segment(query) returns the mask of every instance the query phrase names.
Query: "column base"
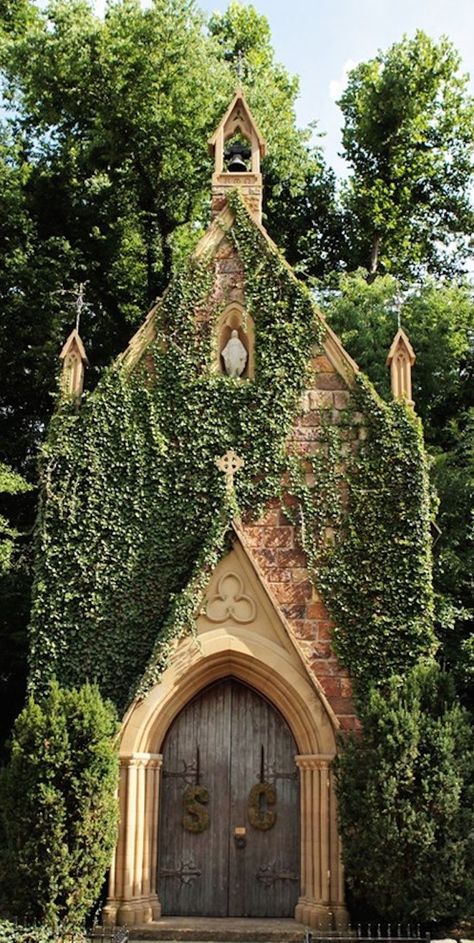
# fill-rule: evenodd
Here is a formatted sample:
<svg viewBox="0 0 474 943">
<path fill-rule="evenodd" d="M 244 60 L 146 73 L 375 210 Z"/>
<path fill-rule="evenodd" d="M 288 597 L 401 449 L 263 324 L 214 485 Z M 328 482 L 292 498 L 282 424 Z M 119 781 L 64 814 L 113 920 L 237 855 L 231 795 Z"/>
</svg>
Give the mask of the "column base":
<svg viewBox="0 0 474 943">
<path fill-rule="evenodd" d="M 105 923 L 105 915 L 109 922 L 114 915 L 116 925 L 133 926 L 146 924 L 161 918 L 161 907 L 160 902 L 156 894 L 151 894 L 146 897 L 117 903 L 115 907 L 115 914 L 113 914 L 113 907 L 106 906 L 103 911 Z M 110 922 L 106 925 L 112 925 Z"/>
<path fill-rule="evenodd" d="M 102 910 L 102 925 L 105 927 L 112 927 L 116 926 L 117 922 L 117 913 L 121 902 L 115 900 L 109 899 L 106 903 Z"/>
<path fill-rule="evenodd" d="M 311 898 L 301 897 L 298 901 L 295 910 L 295 919 L 299 922 L 304 924 L 312 928 L 323 930 L 346 929 L 349 923 L 349 918 L 347 910 L 345 906 L 340 904 L 322 903 Z"/>
</svg>

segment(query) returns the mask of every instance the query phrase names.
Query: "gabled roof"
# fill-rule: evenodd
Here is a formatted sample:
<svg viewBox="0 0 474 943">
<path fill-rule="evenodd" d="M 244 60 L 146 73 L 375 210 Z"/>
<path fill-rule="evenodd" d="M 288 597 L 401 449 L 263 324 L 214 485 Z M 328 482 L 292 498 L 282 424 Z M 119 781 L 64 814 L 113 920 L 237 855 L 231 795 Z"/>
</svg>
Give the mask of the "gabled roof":
<svg viewBox="0 0 474 943">
<path fill-rule="evenodd" d="M 399 328 L 394 338 L 388 354 L 386 362 L 389 366 L 400 347 L 404 348 L 412 365 L 415 363 L 416 357 L 415 353 L 407 336 L 401 327 Z"/>
<path fill-rule="evenodd" d="M 79 355 L 84 365 L 88 365 L 88 360 L 83 343 L 77 329 L 74 329 L 68 337 L 59 355 L 59 360 L 65 360 L 66 358 L 71 352 L 76 351 Z"/>
<path fill-rule="evenodd" d="M 315 316 L 324 328 L 324 335 L 322 345 L 325 353 L 335 369 L 349 387 L 354 385 L 355 374 L 359 372 L 359 367 L 346 351 L 338 337 L 327 323 L 325 317 L 315 303 L 313 304 Z M 150 311 L 142 325 L 131 339 L 126 349 L 118 356 L 118 361 L 126 370 L 133 370 L 149 345 L 156 337 L 156 318 L 168 291 L 164 295 Z M 208 257 L 212 258 L 221 243 L 231 229 L 235 221 L 235 212 L 227 205 L 214 220 L 209 228 L 199 241 L 190 258 L 196 260 Z M 297 284 L 303 287 L 290 266 L 263 226 L 249 213 L 249 217 L 252 223 L 259 232 L 273 253 L 277 254 L 282 265 L 284 265 Z"/>
<path fill-rule="evenodd" d="M 266 150 L 266 143 L 259 129 L 248 105 L 242 89 L 238 89 L 229 107 L 208 143 L 210 153 L 213 154 L 220 133 L 224 132 L 225 137 L 235 133 L 240 130 L 244 135 L 249 133 L 249 130 L 253 132 L 258 142 L 261 156 L 265 156 Z M 248 123 L 248 128 L 245 127 L 245 123 L 236 118 L 235 127 L 230 129 L 226 136 L 226 126 L 232 118 L 232 113 L 238 109 L 241 109 Z"/>
</svg>

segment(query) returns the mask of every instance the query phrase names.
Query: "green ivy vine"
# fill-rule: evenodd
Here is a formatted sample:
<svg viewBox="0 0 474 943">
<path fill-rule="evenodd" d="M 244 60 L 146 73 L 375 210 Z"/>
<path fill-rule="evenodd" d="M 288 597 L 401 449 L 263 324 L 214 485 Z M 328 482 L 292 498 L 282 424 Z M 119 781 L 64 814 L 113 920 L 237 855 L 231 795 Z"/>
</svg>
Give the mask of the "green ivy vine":
<svg viewBox="0 0 474 943">
<path fill-rule="evenodd" d="M 107 370 L 93 394 L 85 395 L 79 412 L 63 401 L 55 414 L 41 460 L 43 495 L 37 530 L 37 563 L 31 631 L 31 685 L 41 688 L 52 674 L 66 686 L 95 681 L 122 711 L 134 696 L 143 696 L 160 677 L 176 639 L 192 630 L 209 575 L 229 545 L 229 527 L 237 507 L 242 516 L 257 520 L 269 499 L 282 494 L 282 480 L 298 498 L 298 521 L 314 577 L 336 620 L 336 649 L 356 680 L 390 670 L 428 650 L 432 641 L 427 483 L 419 427 L 404 406 L 386 406 L 364 381 L 358 381 L 353 408 L 364 413 L 368 434 L 358 453 L 348 456 L 341 430 L 325 425 L 330 460 L 312 456 L 316 486 L 306 487 L 298 460 L 288 455 L 287 442 L 308 378 L 311 352 L 323 342 L 324 326 L 316 314 L 311 296 L 248 215 L 239 198 L 232 197 L 235 220 L 226 238 L 233 240 L 244 266 L 245 304 L 255 323 L 255 377 L 251 382 L 232 379 L 213 371 L 213 328 L 223 308 L 213 300 L 214 260 L 192 258 L 174 279 L 156 314 L 157 336 L 140 365 L 130 373 L 119 363 Z M 214 460 L 232 447 L 246 463 L 235 479 L 235 499 L 230 500 Z M 339 480 L 342 460 L 347 463 L 348 505 L 343 501 Z M 196 323 L 195 309 L 210 310 L 210 322 Z M 337 535 L 330 547 L 325 537 L 329 526 Z M 354 414 L 347 410 L 347 427 L 354 424 Z"/>
<path fill-rule="evenodd" d="M 402 673 L 422 657 L 435 653 L 435 639 L 432 626 L 433 600 L 431 577 L 431 507 L 427 463 L 423 445 L 421 423 L 410 408 L 400 402 L 384 403 L 365 376 L 358 373 L 350 407 L 340 417 L 337 426 L 321 411 L 321 443 L 325 446 L 311 459 L 314 481 L 310 488 L 306 485 L 299 463 L 293 461 L 290 476 L 292 494 L 298 499 L 297 509 L 287 511 L 301 525 L 302 543 L 307 554 L 313 580 L 329 608 L 335 626 L 332 643 L 340 663 L 347 667 L 354 683 L 357 697 L 364 697 L 371 684 L 383 685 L 393 673 Z"/>
</svg>

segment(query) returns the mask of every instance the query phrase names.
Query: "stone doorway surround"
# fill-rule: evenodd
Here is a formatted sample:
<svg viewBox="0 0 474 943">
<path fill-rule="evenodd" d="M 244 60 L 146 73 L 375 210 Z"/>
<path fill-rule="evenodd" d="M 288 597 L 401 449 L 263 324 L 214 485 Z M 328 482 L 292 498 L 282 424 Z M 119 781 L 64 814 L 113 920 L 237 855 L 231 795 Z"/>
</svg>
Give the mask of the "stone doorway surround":
<svg viewBox="0 0 474 943">
<path fill-rule="evenodd" d="M 300 774 L 301 888 L 294 919 L 309 926 L 342 928 L 347 923 L 333 776 L 331 764 L 336 752 L 337 720 L 318 683 L 307 667 L 265 581 L 238 535 L 233 548 L 216 568 L 210 580 L 204 605 L 197 619 L 196 635 L 182 639 L 177 645 L 168 668 L 144 700 L 134 702 L 123 720 L 120 749 L 120 833 L 110 876 L 109 894 L 102 918 L 107 925 L 145 926 L 160 919 L 161 911 L 157 881 L 159 810 L 162 757 L 160 750 L 168 728 L 181 709 L 202 690 L 220 679 L 232 677 L 250 686 L 275 705 L 289 725 L 299 750 L 294 759 Z"/>
</svg>

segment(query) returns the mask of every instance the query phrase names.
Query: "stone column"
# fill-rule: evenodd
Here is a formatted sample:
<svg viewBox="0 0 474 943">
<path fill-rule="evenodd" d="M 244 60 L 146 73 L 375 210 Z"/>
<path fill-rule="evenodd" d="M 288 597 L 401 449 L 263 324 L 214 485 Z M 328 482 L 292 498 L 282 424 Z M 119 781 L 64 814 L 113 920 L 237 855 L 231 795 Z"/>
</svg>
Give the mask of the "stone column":
<svg viewBox="0 0 474 943">
<path fill-rule="evenodd" d="M 330 767 L 333 757 L 325 755 L 300 755 L 295 758 L 300 771 L 301 803 L 301 895 L 294 915 L 298 921 L 323 930 L 347 926 L 347 914 L 344 903 L 342 867 L 340 859 L 333 777 Z"/>
<path fill-rule="evenodd" d="M 163 758 L 160 754 L 137 753 L 120 758 L 120 776 L 119 797 L 120 817 L 118 842 L 110 876 L 109 895 L 103 914 L 103 920 L 105 925 L 123 924 L 130 925 L 147 923 L 160 916 L 161 911 L 156 889 L 156 882 L 160 772 Z"/>
</svg>

